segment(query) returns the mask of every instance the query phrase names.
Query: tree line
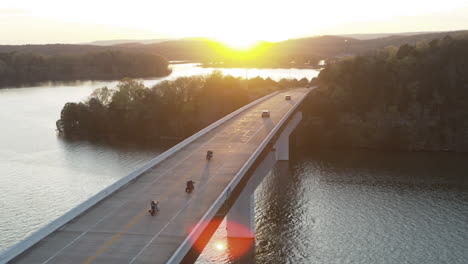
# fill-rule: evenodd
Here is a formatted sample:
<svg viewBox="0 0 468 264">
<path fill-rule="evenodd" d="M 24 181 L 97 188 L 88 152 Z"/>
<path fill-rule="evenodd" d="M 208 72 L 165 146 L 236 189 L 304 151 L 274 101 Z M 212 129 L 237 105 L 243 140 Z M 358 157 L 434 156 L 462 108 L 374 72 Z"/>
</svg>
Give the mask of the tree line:
<svg viewBox="0 0 468 264">
<path fill-rule="evenodd" d="M 44 81 L 94 80 L 106 80 L 121 79 L 126 77 L 137 78 L 166 76 L 171 72 L 166 59 L 158 55 L 147 53 L 126 52 L 109 50 L 111 51 L 94 52 L 80 55 L 66 56 L 45 56 L 28 53 L 19 53 L 15 52 L 5 53 L 0 53 L 0 86 L 15 85 L 26 85 Z"/>
<path fill-rule="evenodd" d="M 364 55 L 346 59 L 326 66 L 319 75 L 316 81 L 320 87 L 313 91 L 306 102 L 307 121 L 304 138 L 313 144 L 340 147 L 357 147 L 414 150 L 431 150 L 468 151 L 468 38 L 455 39 L 448 36 L 441 39 L 410 45 L 406 44 L 399 47 L 390 47 Z"/>
<path fill-rule="evenodd" d="M 182 139 L 191 135 L 215 121 L 252 101 L 273 91 L 296 86 L 304 86 L 308 84 L 308 79 L 274 81 L 268 78 L 264 79 L 259 77 L 247 80 L 230 76 L 225 76 L 220 72 L 214 71 L 211 75 L 202 76 L 181 77 L 172 81 L 163 81 L 150 88 L 144 86 L 141 81 L 130 79 L 123 80 L 114 88 L 103 87 L 95 90 L 87 100 L 77 103 L 72 102 L 65 104 L 61 112 L 61 117 L 57 122 L 57 131 L 66 137 L 83 138 L 94 140 L 105 140 L 111 142 L 159 143 L 160 139 L 169 138 Z"/>
<path fill-rule="evenodd" d="M 441 32 L 411 35 L 400 35 L 384 36 L 373 39 L 362 40 L 348 36 L 320 36 L 288 40 L 272 43 L 264 42 L 260 43 L 249 52 L 232 49 L 222 43 L 204 38 L 194 38 L 171 40 L 151 44 L 129 43 L 118 45 L 106 46 L 63 44 L 31 45 L 0 45 L 0 53 L 16 52 L 21 53 L 30 53 L 47 56 L 77 56 L 89 53 L 119 50 L 125 52 L 142 52 L 148 54 L 159 54 L 170 60 L 177 60 L 199 62 L 208 67 L 255 67 L 259 68 L 286 67 L 300 68 L 321 67 L 316 63 L 323 59 L 331 59 L 345 55 L 354 55 L 392 45 L 399 46 L 407 43 L 414 44 L 421 41 L 428 41 L 441 38 L 448 34 L 453 37 L 462 37 L 468 35 L 468 31 L 457 31 L 453 32 Z"/>
</svg>

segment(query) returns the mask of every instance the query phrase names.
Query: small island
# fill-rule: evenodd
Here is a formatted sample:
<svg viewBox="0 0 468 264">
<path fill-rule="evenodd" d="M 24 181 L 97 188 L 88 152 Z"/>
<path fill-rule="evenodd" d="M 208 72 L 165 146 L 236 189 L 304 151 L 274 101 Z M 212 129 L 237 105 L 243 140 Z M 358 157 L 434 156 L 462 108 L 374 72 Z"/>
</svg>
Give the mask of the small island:
<svg viewBox="0 0 468 264">
<path fill-rule="evenodd" d="M 278 82 L 268 79 L 264 79 L 259 77 L 247 80 L 238 77 L 224 76 L 220 71 L 214 71 L 211 75 L 202 76 L 181 77 L 173 81 L 163 81 L 150 88 L 144 86 L 141 81 L 127 79 L 120 81 L 116 88 L 109 88 L 105 87 L 95 90 L 91 96 L 84 102 L 78 103 L 66 103 L 61 112 L 61 117 L 57 122 L 57 131 L 66 137 L 80 138 L 110 142 L 127 142 L 149 144 L 158 144 L 160 140 L 169 139 L 183 140 L 208 125 L 254 100 L 275 91 L 291 87 L 302 87 L 308 85 L 309 81 L 305 78 L 301 80 L 288 80 L 284 79 Z"/>
</svg>

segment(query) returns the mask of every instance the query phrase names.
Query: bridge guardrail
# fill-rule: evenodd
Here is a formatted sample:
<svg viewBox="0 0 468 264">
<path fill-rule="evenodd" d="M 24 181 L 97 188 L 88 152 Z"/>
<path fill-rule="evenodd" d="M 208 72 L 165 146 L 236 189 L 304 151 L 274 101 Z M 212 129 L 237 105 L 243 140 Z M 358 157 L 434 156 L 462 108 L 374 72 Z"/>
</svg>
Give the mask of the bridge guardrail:
<svg viewBox="0 0 468 264">
<path fill-rule="evenodd" d="M 189 243 L 192 241 L 196 241 L 199 236 L 208 224 L 207 219 L 213 218 L 215 214 L 222 205 L 227 198 L 226 193 L 229 189 L 235 189 L 231 186 L 236 186 L 244 175 L 262 152 L 266 146 L 269 142 L 283 125 L 289 117 L 297 108 L 307 96 L 308 91 L 283 117 L 280 121 L 268 135 L 247 161 L 244 165 L 234 177 L 232 180 L 221 193 L 212 205 L 195 226 L 186 238 L 169 259 L 166 263 L 173 264 L 180 263 L 185 255 L 181 256 L 181 252 L 188 252 L 192 245 Z"/>
<path fill-rule="evenodd" d="M 276 91 L 244 106 L 224 117 L 220 119 L 164 152 L 144 165 L 99 192 L 85 201 L 70 210 L 66 213 L 35 232 L 18 243 L 9 248 L 0 255 L 0 263 L 5 263 L 13 259 L 55 231 L 70 221 L 83 213 L 113 193 L 136 179 L 148 170 L 174 154 L 178 151 L 228 120 L 236 116 L 247 109 L 279 93 L 279 91 Z"/>
</svg>

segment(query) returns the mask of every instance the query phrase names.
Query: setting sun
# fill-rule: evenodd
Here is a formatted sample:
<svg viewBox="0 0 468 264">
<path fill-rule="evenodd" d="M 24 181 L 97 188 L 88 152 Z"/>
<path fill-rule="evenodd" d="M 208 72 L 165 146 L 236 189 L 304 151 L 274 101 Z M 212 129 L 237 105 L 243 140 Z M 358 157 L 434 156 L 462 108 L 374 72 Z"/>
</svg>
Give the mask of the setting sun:
<svg viewBox="0 0 468 264">
<path fill-rule="evenodd" d="M 0 263 L 65 263 L 70 264 L 119 263 L 379 263 L 383 261 L 415 263 L 468 263 L 468 213 L 468 162 L 468 0 L 421 1 L 329 0 L 325 1 L 217 0 L 124 1 L 0 0 L 0 240 Z"/>
<path fill-rule="evenodd" d="M 312 1 L 294 0 L 282 3 L 272 3 L 265 0 L 253 1 L 241 0 L 229 3 L 211 0 L 193 1 L 180 0 L 166 1 L 153 1 L 135 0 L 131 2 L 113 2 L 111 6 L 106 2 L 86 0 L 71 5 L 67 2 L 55 0 L 34 1 L 30 0 L 3 0 L 0 6 L 0 24 L 5 26 L 0 39 L 3 44 L 66 43 L 80 43 L 98 40 L 121 39 L 157 39 L 195 37 L 203 37 L 221 40 L 233 48 L 246 50 L 259 40 L 272 42 L 301 37 L 326 34 L 373 33 L 408 31 L 433 31 L 465 29 L 468 22 L 466 14 L 468 7 L 466 0 L 426 1 L 423 6 L 418 2 L 395 0 L 383 10 L 377 2 L 368 0 L 347 1 L 335 0 L 323 2 L 319 5 Z M 106 12 L 110 6 L 113 12 Z M 363 5 L 367 8 L 355 8 Z M 155 16 L 155 10 L 161 10 Z"/>
<path fill-rule="evenodd" d="M 239 50 L 246 50 L 254 47 L 260 41 L 252 39 L 244 38 L 238 37 L 240 38 L 230 38 L 220 39 L 220 41 L 231 48 Z"/>
</svg>

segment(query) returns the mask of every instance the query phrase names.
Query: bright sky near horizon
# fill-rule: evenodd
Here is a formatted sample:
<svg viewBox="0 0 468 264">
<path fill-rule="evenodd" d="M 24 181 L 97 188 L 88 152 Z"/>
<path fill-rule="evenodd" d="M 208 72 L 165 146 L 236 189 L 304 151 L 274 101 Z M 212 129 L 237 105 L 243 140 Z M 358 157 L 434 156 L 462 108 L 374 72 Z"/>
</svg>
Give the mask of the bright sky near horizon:
<svg viewBox="0 0 468 264">
<path fill-rule="evenodd" d="M 468 29 L 468 0 L 429 0 L 421 1 L 395 0 L 387 2 L 372 0 L 329 0 L 323 1 L 295 0 L 164 0 L 101 1 L 91 0 L 70 1 L 46 0 L 2 0 L 0 4 L 0 44 L 73 43 L 81 43 L 99 40 L 124 39 L 145 39 L 181 37 L 208 37 L 232 43 L 248 42 L 258 40 L 276 41 L 292 38 L 326 34 L 374 33 L 399 32 L 439 31 Z"/>
</svg>

